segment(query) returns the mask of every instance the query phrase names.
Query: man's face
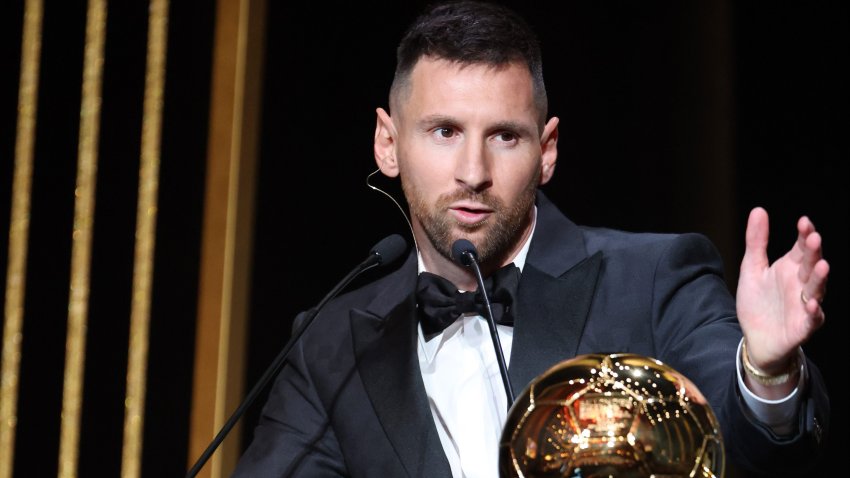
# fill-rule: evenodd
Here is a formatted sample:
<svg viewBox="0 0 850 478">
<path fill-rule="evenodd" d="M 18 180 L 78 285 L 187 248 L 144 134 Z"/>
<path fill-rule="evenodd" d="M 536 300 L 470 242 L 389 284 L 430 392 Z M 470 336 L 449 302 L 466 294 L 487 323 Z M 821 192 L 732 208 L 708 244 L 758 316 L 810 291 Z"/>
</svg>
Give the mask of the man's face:
<svg viewBox="0 0 850 478">
<path fill-rule="evenodd" d="M 497 69 L 486 65 L 460 65 L 445 61 L 422 58 L 412 72 L 408 89 L 400 98 L 398 111 L 394 111 L 392 121 L 396 129 L 396 156 L 403 189 L 409 205 L 415 232 L 424 234 L 437 251 L 449 259 L 454 240 L 464 237 L 476 245 L 482 263 L 504 260 L 518 250 L 518 243 L 530 233 L 533 203 L 537 186 L 550 178 L 555 156 L 554 147 L 557 119 L 549 122 L 543 132 L 539 130 L 530 74 L 524 65 L 514 64 Z M 551 150 L 544 159 L 540 143 L 548 143 L 551 136 Z"/>
</svg>

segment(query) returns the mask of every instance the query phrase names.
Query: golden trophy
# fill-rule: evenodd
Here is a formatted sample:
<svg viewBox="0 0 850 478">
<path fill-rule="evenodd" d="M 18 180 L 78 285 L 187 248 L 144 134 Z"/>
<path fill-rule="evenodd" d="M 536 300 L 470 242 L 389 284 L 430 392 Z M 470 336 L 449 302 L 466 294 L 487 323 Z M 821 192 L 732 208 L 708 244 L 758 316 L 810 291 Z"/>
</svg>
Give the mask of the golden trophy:
<svg viewBox="0 0 850 478">
<path fill-rule="evenodd" d="M 579 478 L 614 477 L 621 478 L 724 477 L 724 446 L 718 422 L 710 406 L 695 385 L 680 373 L 660 361 L 642 355 L 622 353 L 581 355 L 557 364 L 531 382 L 511 407 L 501 438 L 499 464 L 501 477 L 544 478 Z"/>
</svg>

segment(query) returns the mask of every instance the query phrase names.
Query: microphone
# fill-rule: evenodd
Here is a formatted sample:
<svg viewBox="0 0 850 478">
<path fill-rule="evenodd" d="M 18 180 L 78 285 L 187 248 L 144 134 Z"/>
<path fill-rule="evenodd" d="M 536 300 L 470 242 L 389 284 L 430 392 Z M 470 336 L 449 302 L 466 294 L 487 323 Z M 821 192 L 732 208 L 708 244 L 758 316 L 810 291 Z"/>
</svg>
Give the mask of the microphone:
<svg viewBox="0 0 850 478">
<path fill-rule="evenodd" d="M 491 303 L 488 296 L 478 261 L 478 256 L 476 248 L 469 240 L 463 239 L 459 239 L 452 245 L 452 255 L 455 261 L 474 270 L 479 290 L 483 297 L 487 312 L 487 321 L 492 341 L 495 351 L 503 383 L 505 388 L 507 399 L 507 406 L 509 410 L 514 401 L 514 396 L 512 387 L 509 378 L 502 348 L 493 316 Z"/>
<path fill-rule="evenodd" d="M 370 251 L 368 256 L 356 267 L 333 289 L 328 293 L 316 307 L 310 310 L 304 320 L 266 371 L 209 445 L 186 475 L 187 478 L 194 478 L 232 428 L 258 396 L 271 379 L 275 377 L 282 367 L 290 351 L 327 302 L 333 298 L 355 278 L 365 271 L 375 267 L 392 263 L 402 255 L 407 248 L 407 243 L 401 235 L 393 234 L 379 241 Z"/>
</svg>

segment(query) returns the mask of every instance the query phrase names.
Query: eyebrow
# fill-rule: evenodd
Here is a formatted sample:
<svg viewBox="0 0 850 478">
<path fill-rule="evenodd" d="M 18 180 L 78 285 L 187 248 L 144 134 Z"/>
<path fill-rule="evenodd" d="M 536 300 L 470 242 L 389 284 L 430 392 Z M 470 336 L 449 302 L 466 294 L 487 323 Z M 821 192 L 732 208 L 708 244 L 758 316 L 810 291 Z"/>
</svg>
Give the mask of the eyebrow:
<svg viewBox="0 0 850 478">
<path fill-rule="evenodd" d="M 456 125 L 460 123 L 454 118 L 446 115 L 435 114 L 433 115 L 429 115 L 421 119 L 416 122 L 417 129 L 427 130 L 436 126 L 441 125 Z"/>
</svg>

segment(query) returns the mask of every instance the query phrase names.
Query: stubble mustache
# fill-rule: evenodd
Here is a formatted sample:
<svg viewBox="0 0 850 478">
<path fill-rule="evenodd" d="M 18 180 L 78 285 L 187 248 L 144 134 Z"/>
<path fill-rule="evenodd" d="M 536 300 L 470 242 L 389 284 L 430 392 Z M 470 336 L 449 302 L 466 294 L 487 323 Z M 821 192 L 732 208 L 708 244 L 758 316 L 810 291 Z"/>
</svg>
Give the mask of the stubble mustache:
<svg viewBox="0 0 850 478">
<path fill-rule="evenodd" d="M 441 195 L 436 202 L 435 209 L 460 228 L 471 232 L 477 230 L 493 218 L 500 216 L 504 209 L 504 204 L 498 197 L 494 196 L 487 191 L 479 192 L 472 192 L 460 189 L 452 193 Z M 488 217 L 476 223 L 469 224 L 460 222 L 448 215 L 451 205 L 459 202 L 469 202 L 482 205 L 491 212 Z"/>
</svg>

